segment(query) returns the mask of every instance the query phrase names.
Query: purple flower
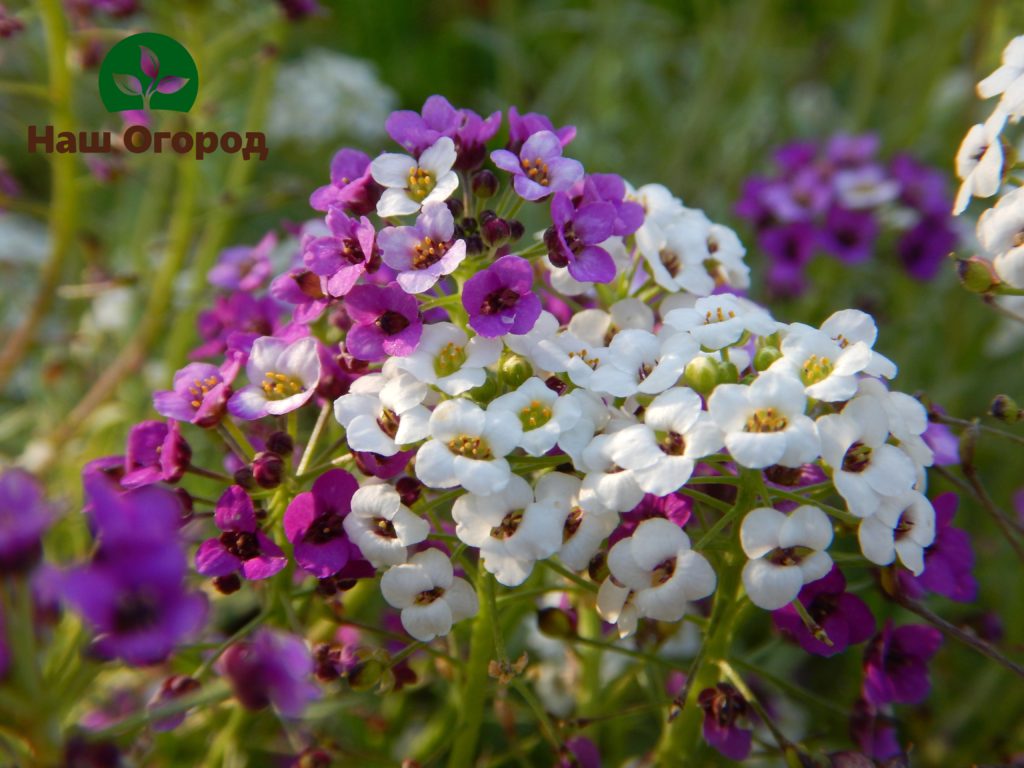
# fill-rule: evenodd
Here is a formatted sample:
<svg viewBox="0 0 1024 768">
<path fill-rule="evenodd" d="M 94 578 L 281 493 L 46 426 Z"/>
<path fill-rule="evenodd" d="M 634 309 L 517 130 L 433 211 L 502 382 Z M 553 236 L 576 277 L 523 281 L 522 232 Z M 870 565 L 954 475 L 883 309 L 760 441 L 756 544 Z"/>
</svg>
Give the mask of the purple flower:
<svg viewBox="0 0 1024 768">
<path fill-rule="evenodd" d="M 564 743 L 564 749 L 567 754 L 560 758 L 558 768 L 601 768 L 600 752 L 596 744 L 586 736 L 573 736 Z"/>
<path fill-rule="evenodd" d="M 358 220 L 348 217 L 338 206 L 332 206 L 325 220 L 331 231 L 332 236 L 311 238 L 303 244 L 303 259 L 306 265 L 314 274 L 327 278 L 326 285 L 328 295 L 336 297 L 346 295 L 365 272 L 372 268 L 375 255 L 375 231 L 369 219 L 364 216 Z"/>
<path fill-rule="evenodd" d="M 178 371 L 174 377 L 172 390 L 158 391 L 153 394 L 153 408 L 167 419 L 190 422 L 202 427 L 214 427 L 222 418 L 232 391 L 231 384 L 240 367 L 236 359 L 219 368 L 208 363 L 191 363 Z"/>
<path fill-rule="evenodd" d="M 900 184 L 899 200 L 902 204 L 915 210 L 925 217 L 941 217 L 946 219 L 948 224 L 951 219 L 950 211 L 953 206 L 953 201 L 945 175 L 941 172 L 920 163 L 907 154 L 893 156 L 889 166 L 889 175 Z"/>
<path fill-rule="evenodd" d="M 509 128 L 509 141 L 506 148 L 512 152 L 518 153 L 522 146 L 532 135 L 544 131 L 554 132 L 563 148 L 574 139 L 577 129 L 573 126 L 566 126 L 556 129 L 548 117 L 538 113 L 528 113 L 520 115 L 515 106 L 509 108 L 508 114 Z"/>
<path fill-rule="evenodd" d="M 826 657 L 841 653 L 850 645 L 866 641 L 875 631 L 875 619 L 867 605 L 858 597 L 845 591 L 846 581 L 838 567 L 833 566 L 831 571 L 823 578 L 805 585 L 800 591 L 798 598 L 811 617 L 822 629 L 828 637 L 831 645 L 816 637 L 807 627 L 793 606 L 788 605 L 772 612 L 773 622 L 780 631 L 797 641 L 806 652 Z"/>
<path fill-rule="evenodd" d="M 260 627 L 248 640 L 236 643 L 227 649 L 217 663 L 217 669 L 229 682 L 239 702 L 249 710 L 258 710 L 271 705 L 281 714 L 288 717 L 299 717 L 308 703 L 318 697 L 320 691 L 312 682 L 313 660 L 305 641 L 297 636 Z"/>
<path fill-rule="evenodd" d="M 631 510 L 620 515 L 620 523 L 609 537 L 609 547 L 620 540 L 631 536 L 641 522 L 653 518 L 665 518 L 682 528 L 688 523 L 691 517 L 693 504 L 689 498 L 678 494 L 672 493 L 662 497 L 646 493 L 640 503 Z"/>
<path fill-rule="evenodd" d="M 119 473 L 109 476 L 102 468 L 109 465 L 106 459 L 91 463 L 89 472 L 82 471 L 86 502 L 83 511 L 88 515 L 94 535 L 99 539 L 99 550 L 103 557 L 124 549 L 131 550 L 140 542 L 175 542 L 179 528 L 183 520 L 183 509 L 180 499 L 173 491 L 157 486 L 145 486 L 124 491 L 117 483 Z"/>
<path fill-rule="evenodd" d="M 933 461 L 936 466 L 960 465 L 959 439 L 948 426 L 938 421 L 929 420 L 928 426 L 922 436 L 923 440 L 933 452 Z M 945 410 L 936 404 L 931 406 L 941 414 L 945 414 Z"/>
<path fill-rule="evenodd" d="M 222 533 L 219 537 L 206 540 L 200 546 L 196 554 L 196 569 L 200 574 L 213 577 L 223 577 L 241 572 L 244 577 L 251 580 L 265 579 L 275 574 L 285 567 L 287 559 L 281 549 L 259 529 L 252 501 L 242 486 L 234 485 L 227 489 L 218 500 L 215 511 L 215 523 Z"/>
<path fill-rule="evenodd" d="M 927 664 L 942 643 L 942 634 L 936 629 L 923 625 L 905 625 L 894 629 L 890 620 L 881 631 L 869 644 L 865 653 L 863 691 L 864 698 L 872 705 L 877 707 L 891 702 L 914 704 L 925 699 L 930 689 Z"/>
<path fill-rule="evenodd" d="M 581 178 L 584 172 L 582 164 L 575 160 L 562 157 L 562 145 L 557 135 L 548 129 L 532 134 L 525 142 L 517 155 L 507 150 L 496 150 L 491 153 L 491 159 L 499 168 L 513 174 L 513 186 L 518 195 L 527 201 L 538 201 L 552 193 L 567 190 Z"/>
<path fill-rule="evenodd" d="M 708 688 L 701 691 L 698 697 L 698 704 L 704 710 L 703 735 L 706 742 L 724 756 L 732 760 L 739 761 L 744 760 L 751 752 L 752 738 L 751 730 L 739 727 L 736 722 L 747 715 L 749 707 L 745 699 L 733 685 L 726 683 L 720 683 L 714 688 Z"/>
<path fill-rule="evenodd" d="M 299 565 L 308 572 L 320 578 L 325 578 L 338 572 L 351 560 L 360 555 L 345 533 L 343 522 L 351 509 L 351 499 L 359 485 L 350 473 L 340 469 L 334 469 L 323 474 L 314 482 L 311 491 L 298 494 L 289 505 L 284 516 L 284 531 L 294 546 L 294 556 Z"/>
<path fill-rule="evenodd" d="M 246 368 L 250 384 L 232 395 L 228 403 L 228 409 L 233 416 L 251 421 L 270 415 L 282 415 L 302 407 L 313 395 L 319 381 L 321 370 L 316 341 L 310 337 L 301 338 L 291 343 L 277 337 L 261 337 L 254 342 Z"/>
<path fill-rule="evenodd" d="M 582 185 L 577 184 L 572 191 L 573 203 L 578 208 L 587 203 L 600 202 L 610 203 L 615 211 L 611 235 L 625 237 L 632 234 L 642 226 L 644 221 L 644 210 L 641 204 L 626 199 L 626 187 L 622 178 L 615 174 L 590 174 L 584 177 Z"/>
<path fill-rule="evenodd" d="M 52 511 L 43 496 L 40 486 L 30 474 L 18 469 L 0 470 L 0 573 L 5 575 L 29 571 L 41 558 L 41 537 L 52 521 Z M 2 651 L 0 651 L 0 677 L 3 669 Z M 0 628 L 0 638 L 5 636 Z"/>
<path fill-rule="evenodd" d="M 278 5 L 281 7 L 287 18 L 291 21 L 300 21 L 309 16 L 322 13 L 323 9 L 319 4 L 317 0 L 277 0 Z"/>
<path fill-rule="evenodd" d="M 306 268 L 293 268 L 275 277 L 270 286 L 270 293 L 275 299 L 295 306 L 293 317 L 294 322 L 305 325 L 313 322 L 319 318 L 331 302 L 327 292 L 327 279 Z"/>
<path fill-rule="evenodd" d="M 919 598 L 929 591 L 959 602 L 972 602 L 977 598 L 978 585 L 973 575 L 974 557 L 969 536 L 966 531 L 953 527 L 952 522 L 958 506 L 958 495 L 948 492 L 939 496 L 933 501 L 936 517 L 936 531 L 934 541 L 924 552 L 925 568 L 923 573 L 916 577 L 904 569 L 900 569 L 898 576 L 901 586 L 910 597 Z"/>
<path fill-rule="evenodd" d="M 133 426 L 129 433 L 125 458 L 125 472 L 120 483 L 127 489 L 160 482 L 174 483 L 181 479 L 191 460 L 191 448 L 181 435 L 177 421 L 171 420 L 167 423 L 155 420 L 147 420 Z"/>
<path fill-rule="evenodd" d="M 824 224 L 825 228 L 821 235 L 821 244 L 824 249 L 842 261 L 849 264 L 862 262 L 871 256 L 874 243 L 878 235 L 878 224 L 875 214 L 869 211 L 853 210 L 834 205 L 827 212 Z"/>
<path fill-rule="evenodd" d="M 876 157 L 879 145 L 878 135 L 870 134 L 853 135 L 839 134 L 829 140 L 825 149 L 825 157 L 833 167 L 844 169 L 871 163 Z"/>
<path fill-rule="evenodd" d="M 951 223 L 948 213 L 944 211 L 941 215 L 924 217 L 903 234 L 896 246 L 902 263 L 907 272 L 916 279 L 926 281 L 934 278 L 949 254 L 957 248 L 959 238 Z"/>
<path fill-rule="evenodd" d="M 397 282 L 407 293 L 414 294 L 421 293 L 431 288 L 441 276 L 451 274 L 466 257 L 466 245 L 463 239 L 453 239 L 455 232 L 454 219 L 447 205 L 440 202 L 432 202 L 423 206 L 414 226 L 390 227 L 381 231 L 378 236 L 383 262 L 397 271 Z"/>
<path fill-rule="evenodd" d="M 423 327 L 415 297 L 405 292 L 395 284 L 384 287 L 371 285 L 355 286 L 346 298 L 345 305 L 349 315 L 355 324 L 349 331 L 346 340 L 346 349 L 359 360 L 373 361 L 383 359 L 388 356 L 406 356 L 414 351 L 420 339 Z"/>
<path fill-rule="evenodd" d="M 469 315 L 469 325 L 482 336 L 491 338 L 510 333 L 520 335 L 527 333 L 532 329 L 541 311 L 541 300 L 532 292 L 533 268 L 527 260 L 513 255 L 504 255 L 489 267 L 468 279 L 463 287 L 462 303 Z"/>
<path fill-rule="evenodd" d="M 200 313 L 197 323 L 199 334 L 206 341 L 191 353 L 192 359 L 223 355 L 227 349 L 239 349 L 247 354 L 254 340 L 260 336 L 274 335 L 280 325 L 281 308 L 273 298 L 265 297 L 257 299 L 247 292 L 239 291 L 226 296 L 216 297 L 213 309 Z"/>
<path fill-rule="evenodd" d="M 402 473 L 415 454 L 415 451 L 401 451 L 389 456 L 385 456 L 372 452 L 353 451 L 353 458 L 359 470 L 368 476 L 373 476 L 385 480 L 389 480 Z"/>
<path fill-rule="evenodd" d="M 344 148 L 337 152 L 332 159 L 330 171 L 331 183 L 314 191 L 310 198 L 310 205 L 313 209 L 326 212 L 333 206 L 337 206 L 354 215 L 362 216 L 373 211 L 382 191 L 370 175 L 370 157 L 359 150 Z"/>
<path fill-rule="evenodd" d="M 268 232 L 256 246 L 236 246 L 228 248 L 221 252 L 217 263 L 209 272 L 207 277 L 210 283 L 216 286 L 231 290 L 254 291 L 261 286 L 270 274 L 272 269 L 269 255 L 277 245 L 277 235 L 273 232 Z"/>
<path fill-rule="evenodd" d="M 433 95 L 426 100 L 421 113 L 405 110 L 393 112 L 384 124 L 388 135 L 411 154 L 418 156 L 443 136 L 453 139 L 457 155 L 455 167 L 464 171 L 474 169 L 480 165 L 485 155 L 485 145 L 495 134 L 500 126 L 502 112 L 496 111 L 485 119 L 471 110 L 454 108 L 443 96 Z"/>
<path fill-rule="evenodd" d="M 762 249 L 773 259 L 769 269 L 768 282 L 774 292 L 784 295 L 796 295 L 802 292 L 804 285 L 804 270 L 806 265 L 812 258 L 817 242 L 817 233 L 812 225 L 805 223 L 795 223 L 767 229 L 761 232 L 758 239 Z"/>
<path fill-rule="evenodd" d="M 579 209 L 575 209 L 568 194 L 559 193 L 552 198 L 551 209 L 553 225 L 546 231 L 544 237 L 551 263 L 557 267 L 568 267 L 569 274 L 578 281 L 608 283 L 616 277 L 616 267 L 613 258 L 600 244 L 611 236 L 615 215 L 614 207 L 608 202 L 585 203 Z"/>
<path fill-rule="evenodd" d="M 894 719 L 881 713 L 865 699 L 861 698 L 854 705 L 850 723 L 851 736 L 866 756 L 874 760 L 885 761 L 902 755 L 903 751 L 899 744 Z M 868 761 L 869 766 L 875 764 Z"/>
</svg>

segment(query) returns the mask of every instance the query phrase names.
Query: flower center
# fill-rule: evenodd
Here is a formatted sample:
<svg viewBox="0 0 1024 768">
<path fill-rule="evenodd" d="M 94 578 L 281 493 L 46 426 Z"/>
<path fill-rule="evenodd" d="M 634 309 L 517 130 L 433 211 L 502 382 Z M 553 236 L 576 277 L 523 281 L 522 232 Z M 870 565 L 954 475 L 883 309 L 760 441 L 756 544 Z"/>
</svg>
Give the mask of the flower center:
<svg viewBox="0 0 1024 768">
<path fill-rule="evenodd" d="M 489 460 L 493 458 L 493 455 L 488 444 L 483 438 L 466 435 L 461 435 L 447 442 L 447 447 L 453 454 L 467 458 L 477 460 Z"/>
<path fill-rule="evenodd" d="M 410 320 L 400 313 L 389 310 L 381 314 L 375 322 L 375 325 L 388 336 L 392 336 L 402 332 L 410 325 Z"/>
<path fill-rule="evenodd" d="M 434 240 L 429 236 L 425 236 L 421 241 L 414 246 L 414 254 L 412 260 L 412 267 L 415 269 L 426 269 L 433 265 L 442 259 L 449 247 L 448 243 Z"/>
<path fill-rule="evenodd" d="M 333 513 L 328 513 L 319 516 L 313 521 L 303 537 L 303 541 L 319 544 L 324 544 L 344 535 L 343 517 Z"/>
<path fill-rule="evenodd" d="M 430 193 L 434 188 L 436 183 L 434 174 L 430 171 L 414 165 L 409 171 L 407 181 L 407 191 L 410 198 L 417 202 L 422 202 Z"/>
<path fill-rule="evenodd" d="M 872 448 L 856 440 L 847 450 L 843 458 L 842 465 L 842 470 L 848 472 L 855 473 L 859 473 L 865 470 L 870 463 L 872 454 Z"/>
<path fill-rule="evenodd" d="M 398 536 L 392 521 L 380 517 L 373 519 L 374 531 L 379 537 L 390 539 L 397 539 Z"/>
<path fill-rule="evenodd" d="M 280 400 L 302 392 L 304 388 L 303 384 L 297 377 L 273 371 L 267 371 L 261 385 L 267 399 L 272 400 Z"/>
<path fill-rule="evenodd" d="M 777 548 L 771 551 L 766 557 L 768 561 L 776 565 L 787 567 L 799 565 L 803 560 L 815 551 L 811 549 L 803 546 L 793 546 L 795 547 Z"/>
<path fill-rule="evenodd" d="M 519 418 L 522 424 L 524 431 L 529 431 L 542 426 L 548 422 L 552 416 L 552 409 L 540 400 L 533 400 L 529 406 L 525 407 L 520 411 Z"/>
<path fill-rule="evenodd" d="M 805 386 L 809 386 L 819 382 L 830 376 L 834 369 L 834 365 L 830 359 L 826 357 L 820 357 L 812 354 L 805 361 L 801 370 L 801 379 Z"/>
<path fill-rule="evenodd" d="M 894 530 L 894 538 L 898 541 L 905 537 L 914 528 L 914 522 L 907 515 L 905 510 L 901 515 Z"/>
<path fill-rule="evenodd" d="M 434 587 L 432 589 L 420 592 L 416 597 L 414 601 L 416 605 L 427 605 L 431 604 L 444 595 L 445 591 L 442 587 Z"/>
<path fill-rule="evenodd" d="M 439 377 L 443 377 L 451 375 L 460 370 L 466 361 L 467 357 L 464 347 L 458 345 L 453 342 L 449 342 L 440 350 L 434 361 L 434 366 L 435 374 Z"/>
<path fill-rule="evenodd" d="M 578 530 L 582 522 L 584 514 L 582 508 L 578 506 L 574 506 L 570 511 L 563 526 L 563 543 L 567 542 Z"/>
<path fill-rule="evenodd" d="M 807 607 L 809 615 L 813 618 L 816 623 L 821 624 L 834 613 L 838 610 L 839 598 L 838 594 L 825 593 L 816 595 L 812 601 Z"/>
<path fill-rule="evenodd" d="M 722 307 L 718 307 L 714 312 L 710 311 L 706 312 L 704 320 L 704 324 L 706 325 L 723 322 L 736 317 L 735 312 L 731 310 L 727 311 L 723 311 Z"/>
<path fill-rule="evenodd" d="M 159 615 L 159 601 L 158 596 L 147 590 L 125 594 L 117 603 L 113 621 L 115 632 L 124 633 L 141 630 L 154 624 Z"/>
<path fill-rule="evenodd" d="M 549 170 L 548 165 L 541 157 L 536 157 L 531 160 L 527 158 L 521 159 L 521 166 L 527 177 L 531 180 L 542 186 L 549 186 Z"/>
<path fill-rule="evenodd" d="M 643 381 L 651 374 L 655 367 L 652 363 L 644 362 L 638 368 L 636 373 L 638 383 Z"/>
<path fill-rule="evenodd" d="M 377 424 L 382 431 L 389 437 L 394 439 L 400 424 L 399 418 L 392 410 L 385 408 L 377 419 Z"/>
<path fill-rule="evenodd" d="M 196 378 L 188 389 L 189 394 L 193 396 L 190 404 L 195 410 L 201 406 L 202 400 L 209 391 L 215 386 L 221 382 L 218 376 L 212 375 L 204 379 Z"/>
<path fill-rule="evenodd" d="M 783 431 L 787 427 L 788 422 L 785 416 L 779 413 L 774 408 L 770 407 L 756 410 L 747 420 L 744 431 L 756 433 L 771 433 Z"/>
<path fill-rule="evenodd" d="M 244 561 L 252 559 L 259 556 L 260 550 L 258 539 L 254 532 L 238 531 L 228 531 L 221 534 L 219 540 L 223 547 L 232 555 Z"/>
<path fill-rule="evenodd" d="M 595 357 L 588 357 L 589 351 L 585 348 L 583 348 L 576 352 L 570 351 L 567 356 L 571 359 L 578 358 L 585 364 L 591 368 L 596 369 L 600 363 L 599 359 Z"/>
<path fill-rule="evenodd" d="M 506 539 L 514 535 L 522 521 L 524 513 L 520 510 L 514 510 L 506 514 L 499 525 L 491 528 L 490 537 L 501 540 Z"/>
<path fill-rule="evenodd" d="M 662 249 L 658 252 L 659 259 L 672 278 L 675 278 L 679 273 L 681 266 L 681 262 L 679 254 L 674 251 L 667 249 Z"/>
<path fill-rule="evenodd" d="M 659 446 L 666 455 L 675 456 L 680 456 L 684 454 L 686 446 L 684 437 L 678 433 L 673 431 L 655 433 Z"/>
<path fill-rule="evenodd" d="M 675 572 L 676 568 L 676 558 L 673 557 L 665 560 L 660 563 L 652 570 L 651 577 L 651 587 L 657 587 L 664 584 L 671 579 Z"/>
<path fill-rule="evenodd" d="M 366 259 L 361 246 L 358 241 L 352 238 L 347 238 L 343 240 L 340 252 L 341 258 L 352 265 L 356 265 L 364 263 Z"/>
<path fill-rule="evenodd" d="M 1014 247 L 1019 247 L 1024 245 L 1024 229 L 1014 234 L 1011 240 L 1011 245 Z"/>
<path fill-rule="evenodd" d="M 511 288 L 506 287 L 500 290 L 495 291 L 486 296 L 481 306 L 481 313 L 485 315 L 494 315 L 515 307 L 521 295 Z"/>
<path fill-rule="evenodd" d="M 303 295 L 311 299 L 317 300 L 326 298 L 321 286 L 320 278 L 313 272 L 307 270 L 293 275 L 293 279 Z"/>
</svg>

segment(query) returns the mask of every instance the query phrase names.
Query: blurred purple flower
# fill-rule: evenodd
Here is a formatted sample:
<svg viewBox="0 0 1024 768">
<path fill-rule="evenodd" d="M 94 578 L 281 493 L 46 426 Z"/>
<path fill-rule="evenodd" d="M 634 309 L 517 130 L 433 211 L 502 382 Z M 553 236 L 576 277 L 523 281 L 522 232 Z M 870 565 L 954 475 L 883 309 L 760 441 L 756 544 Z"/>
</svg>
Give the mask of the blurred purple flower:
<svg viewBox="0 0 1024 768">
<path fill-rule="evenodd" d="M 790 604 L 772 612 L 773 622 L 780 631 L 797 641 L 806 652 L 827 657 L 843 652 L 848 646 L 866 641 L 875 631 L 875 619 L 867 605 L 859 597 L 845 591 L 846 581 L 838 567 L 833 566 L 831 571 L 823 578 L 805 585 L 797 597 L 813 620 L 824 630 L 830 641 L 831 645 L 816 637 L 807 627 L 795 608 Z"/>
<path fill-rule="evenodd" d="M 208 272 L 208 280 L 213 285 L 230 290 L 254 291 L 262 285 L 271 272 L 270 254 L 277 245 L 277 235 L 273 232 L 268 232 L 256 246 L 233 246 L 222 251 L 215 266 Z"/>
<path fill-rule="evenodd" d="M 53 521 L 53 511 L 43 496 L 42 490 L 36 479 L 22 469 L 0 470 L 0 574 L 7 575 L 26 572 L 37 564 L 42 554 L 41 536 Z M 0 675 L 4 665 L 0 661 Z M 0 628 L 0 638 L 5 636 Z"/>
<path fill-rule="evenodd" d="M 190 446 L 180 433 L 178 422 L 172 419 L 167 422 L 151 420 L 141 422 L 130 429 L 125 456 L 125 471 L 120 483 L 126 488 L 134 488 L 161 482 L 175 483 L 180 480 L 190 463 L 192 452 Z"/>
<path fill-rule="evenodd" d="M 720 683 L 715 687 L 702 690 L 698 696 L 698 704 L 704 710 L 703 735 L 706 742 L 720 753 L 731 760 L 742 761 L 750 754 L 752 743 L 752 734 L 750 729 L 740 727 L 736 722 L 748 715 L 749 706 L 744 698 L 735 687 L 727 683 Z"/>
<path fill-rule="evenodd" d="M 933 500 L 936 517 L 936 531 L 934 541 L 924 552 L 925 568 L 923 573 L 916 577 L 904 569 L 900 569 L 897 576 L 904 591 L 912 598 L 919 598 L 928 592 L 939 594 L 957 602 L 972 602 L 977 598 L 978 584 L 973 575 L 974 556 L 969 535 L 963 530 L 953 527 L 952 523 L 959 501 L 957 494 L 947 491 Z"/>
<path fill-rule="evenodd" d="M 319 689 L 312 683 L 313 660 L 305 641 L 300 637 L 276 630 L 260 628 L 247 640 L 235 643 L 226 650 L 217 663 L 217 669 L 230 683 L 237 699 L 247 709 L 258 710 L 272 705 L 279 713 L 287 717 L 299 717 L 307 705 L 319 696 Z"/>
<path fill-rule="evenodd" d="M 928 677 L 928 662 L 942 644 L 942 635 L 937 629 L 923 625 L 906 625 L 894 628 L 890 620 L 882 630 L 870 643 L 865 651 L 863 691 L 864 698 L 871 704 L 877 707 L 891 702 L 914 704 L 924 700 L 930 689 L 930 681 Z"/>
</svg>

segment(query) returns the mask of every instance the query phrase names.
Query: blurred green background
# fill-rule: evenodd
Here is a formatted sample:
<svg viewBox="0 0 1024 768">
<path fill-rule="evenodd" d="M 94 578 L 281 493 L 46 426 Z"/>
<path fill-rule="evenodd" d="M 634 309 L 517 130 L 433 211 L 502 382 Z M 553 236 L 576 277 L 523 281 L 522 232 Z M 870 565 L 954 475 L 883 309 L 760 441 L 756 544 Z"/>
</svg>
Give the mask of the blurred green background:
<svg viewBox="0 0 1024 768">
<path fill-rule="evenodd" d="M 358 146 L 373 155 L 386 146 L 382 122 L 391 108 L 418 108 L 433 92 L 482 113 L 515 105 L 579 127 L 571 152 L 591 171 L 618 172 L 635 184 L 659 181 L 712 218 L 736 228 L 748 246 L 756 297 L 763 261 L 746 226 L 731 212 L 747 176 L 770 169 L 772 149 L 795 138 L 825 138 L 837 132 L 876 132 L 886 157 L 901 150 L 948 172 L 963 134 L 992 108 L 976 100 L 973 83 L 995 68 L 1005 42 L 1024 31 L 1024 4 L 1018 0 L 711 1 L 411 0 L 324 2 L 325 15 L 290 25 L 270 0 L 188 0 L 174 3 L 143 2 L 143 12 L 120 21 L 102 17 L 80 26 L 52 16 L 59 3 L 6 4 L 27 27 L 22 34 L 0 42 L 0 153 L 23 190 L 0 214 L 0 335 L 9 340 L 35 310 L 39 317 L 15 364 L 0 373 L 0 458 L 42 470 L 53 492 L 74 508 L 80 464 L 98 455 L 119 452 L 129 424 L 148 415 L 150 390 L 164 387 L 194 341 L 194 316 L 209 300 L 204 274 L 226 244 L 255 242 L 270 228 L 311 218 L 308 193 L 327 180 L 330 155 L 342 145 Z M 778 319 L 818 323 L 837 308 L 860 305 L 877 314 L 880 349 L 900 365 L 899 389 L 925 392 L 958 417 L 980 415 L 997 392 L 1023 395 L 1022 335 L 957 284 L 951 265 L 930 285 L 909 280 L 884 242 L 871 264 L 853 269 L 820 260 L 813 269 L 813 290 L 800 300 L 771 306 Z M 82 130 L 119 129 L 119 121 L 104 111 L 96 93 L 96 64 L 113 41 L 133 31 L 161 31 L 176 37 L 192 52 L 202 74 L 199 101 L 189 116 L 157 113 L 157 129 L 268 130 L 270 157 L 264 164 L 218 153 L 199 163 L 172 155 L 120 155 L 90 169 L 79 155 L 54 159 L 26 153 L 26 125 L 66 121 Z M 912 733 L 922 765 L 960 766 L 973 759 L 1001 760 L 1024 726 L 1024 687 L 993 665 L 958 647 L 939 656 L 937 691 Z M 1000 612 L 1011 650 L 1024 640 L 1024 607 L 1008 586 L 1020 584 L 1019 565 L 983 512 L 966 501 L 963 524 L 976 534 L 984 605 Z M 1021 460 L 986 442 L 978 448 L 981 471 L 1000 505 L 1020 482 Z M 47 45 L 43 21 L 63 27 L 68 38 Z M 810 664 L 826 694 L 834 666 Z M 943 605 L 944 614 L 966 619 L 977 610 Z"/>
</svg>

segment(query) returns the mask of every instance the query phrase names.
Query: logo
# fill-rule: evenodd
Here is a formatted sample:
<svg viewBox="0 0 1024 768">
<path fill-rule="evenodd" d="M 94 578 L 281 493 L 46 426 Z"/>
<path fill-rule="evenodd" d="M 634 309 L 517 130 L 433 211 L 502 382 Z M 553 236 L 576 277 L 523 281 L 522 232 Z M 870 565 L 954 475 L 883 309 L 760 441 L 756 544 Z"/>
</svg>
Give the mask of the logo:
<svg viewBox="0 0 1024 768">
<path fill-rule="evenodd" d="M 139 33 L 121 40 L 106 54 L 99 71 L 99 92 L 105 108 L 111 113 L 132 110 L 162 110 L 188 112 L 194 104 L 198 91 L 198 71 L 195 63 L 188 51 L 174 39 L 158 33 Z"/>
</svg>

